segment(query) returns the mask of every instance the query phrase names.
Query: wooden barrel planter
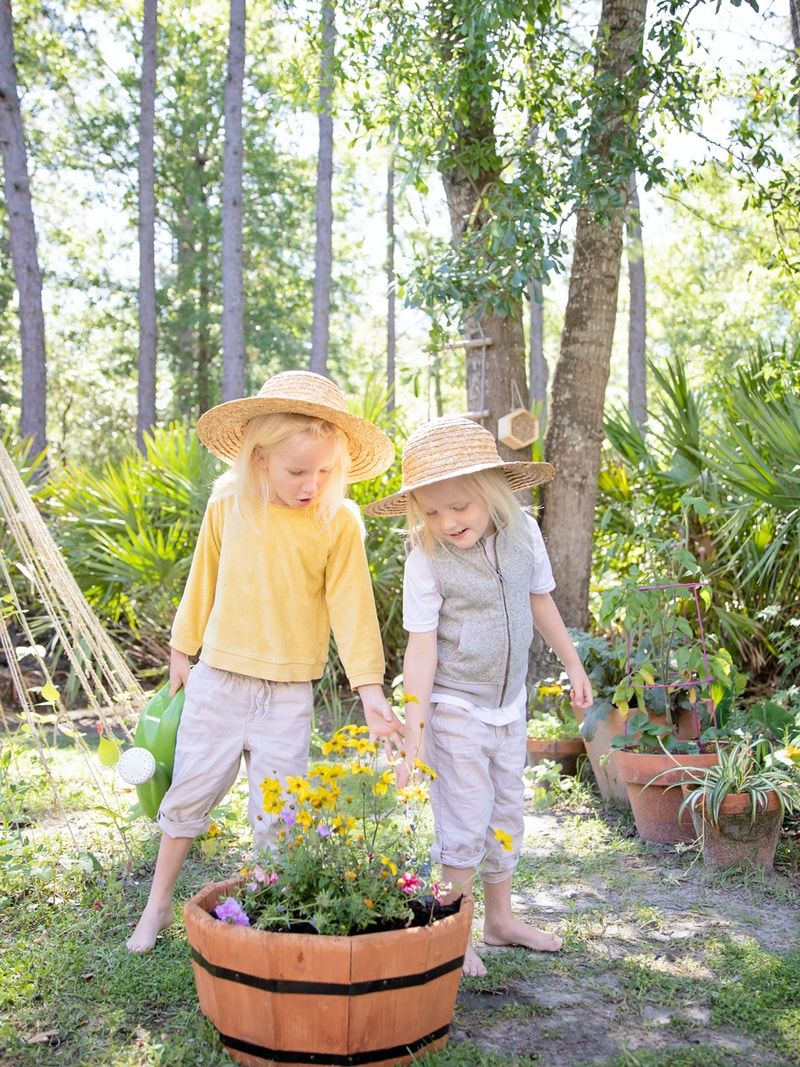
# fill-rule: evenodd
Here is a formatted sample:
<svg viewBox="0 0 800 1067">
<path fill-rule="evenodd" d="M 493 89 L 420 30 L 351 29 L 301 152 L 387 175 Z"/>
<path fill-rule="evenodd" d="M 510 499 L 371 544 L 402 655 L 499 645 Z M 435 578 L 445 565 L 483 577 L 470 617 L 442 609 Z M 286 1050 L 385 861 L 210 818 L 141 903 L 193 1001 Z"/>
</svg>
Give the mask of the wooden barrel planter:
<svg viewBox="0 0 800 1067">
<path fill-rule="evenodd" d="M 534 766 L 547 759 L 560 764 L 564 775 L 575 775 L 577 770 L 577 759 L 586 753 L 584 742 L 582 738 L 566 738 L 559 740 L 549 741 L 527 738 L 527 762 L 529 766 Z"/>
<path fill-rule="evenodd" d="M 208 913 L 239 883 L 235 880 L 207 885 L 185 904 L 184 918 L 201 1009 L 215 1027 L 230 1057 L 249 1067 L 268 1065 L 369 1065 L 385 1067 L 414 1062 L 420 1054 L 446 1045 L 474 909 L 466 897 L 458 913 L 427 926 L 347 937 L 267 932 L 220 922 Z"/>
</svg>

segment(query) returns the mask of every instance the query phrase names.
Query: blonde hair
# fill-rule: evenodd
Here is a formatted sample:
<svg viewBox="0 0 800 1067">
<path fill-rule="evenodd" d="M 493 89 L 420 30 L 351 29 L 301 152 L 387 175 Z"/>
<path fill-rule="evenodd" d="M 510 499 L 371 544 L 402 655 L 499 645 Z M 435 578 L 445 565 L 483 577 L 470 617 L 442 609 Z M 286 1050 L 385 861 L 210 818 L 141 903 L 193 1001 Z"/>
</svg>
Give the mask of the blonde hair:
<svg viewBox="0 0 800 1067">
<path fill-rule="evenodd" d="M 522 547 L 529 543 L 525 531 L 525 511 L 510 488 L 502 471 L 488 469 L 456 477 L 452 480 L 482 501 L 487 508 L 492 522 L 496 530 L 506 529 Z M 437 543 L 447 543 L 444 539 L 439 538 L 433 533 L 423 510 L 415 498 L 414 493 L 410 491 L 407 496 L 407 519 L 409 539 L 412 545 L 420 547 L 430 556 Z"/>
<path fill-rule="evenodd" d="M 256 448 L 267 454 L 281 450 L 305 434 L 320 441 L 330 441 L 334 446 L 331 471 L 319 496 L 311 505 L 311 510 L 321 526 L 329 526 L 344 500 L 348 474 L 351 463 L 346 435 L 340 428 L 329 422 L 314 417 L 291 413 L 274 413 L 255 417 L 248 421 L 240 448 L 230 470 L 226 472 L 215 481 L 210 498 L 211 503 L 233 496 L 240 514 L 248 521 L 253 521 L 256 510 L 264 511 L 270 503 L 272 488 L 268 473 L 257 466 L 254 455 Z"/>
</svg>

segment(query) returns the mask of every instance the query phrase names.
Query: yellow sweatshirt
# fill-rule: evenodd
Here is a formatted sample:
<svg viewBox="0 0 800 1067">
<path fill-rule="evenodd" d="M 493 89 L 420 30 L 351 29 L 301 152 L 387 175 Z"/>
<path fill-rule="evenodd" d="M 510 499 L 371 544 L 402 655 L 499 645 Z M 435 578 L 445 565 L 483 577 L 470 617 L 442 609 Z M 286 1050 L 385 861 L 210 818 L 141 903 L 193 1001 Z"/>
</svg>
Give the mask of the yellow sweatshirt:
<svg viewBox="0 0 800 1067">
<path fill-rule="evenodd" d="M 358 520 L 344 503 L 329 528 L 319 526 L 307 510 L 271 504 L 267 511 L 247 523 L 229 498 L 207 505 L 185 589 L 173 623 L 171 646 L 191 656 L 202 646 L 201 660 L 217 668 L 274 681 L 309 681 L 321 677 L 327 660 L 331 626 L 336 639 L 338 651 L 351 685 L 383 684 L 384 658 L 365 549 Z"/>
</svg>

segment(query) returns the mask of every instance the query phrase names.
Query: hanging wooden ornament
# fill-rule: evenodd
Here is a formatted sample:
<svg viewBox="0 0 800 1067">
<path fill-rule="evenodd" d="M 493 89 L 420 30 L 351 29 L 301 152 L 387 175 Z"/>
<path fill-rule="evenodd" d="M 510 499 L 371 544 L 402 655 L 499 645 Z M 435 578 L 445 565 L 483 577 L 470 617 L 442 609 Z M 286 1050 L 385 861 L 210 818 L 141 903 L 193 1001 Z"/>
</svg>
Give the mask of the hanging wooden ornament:
<svg viewBox="0 0 800 1067">
<path fill-rule="evenodd" d="M 510 448 L 516 450 L 524 448 L 530 445 L 539 437 L 539 421 L 522 402 L 516 383 L 512 381 L 512 395 L 518 406 L 514 407 L 511 411 L 499 418 L 497 426 L 497 437 L 500 442 Z"/>
</svg>

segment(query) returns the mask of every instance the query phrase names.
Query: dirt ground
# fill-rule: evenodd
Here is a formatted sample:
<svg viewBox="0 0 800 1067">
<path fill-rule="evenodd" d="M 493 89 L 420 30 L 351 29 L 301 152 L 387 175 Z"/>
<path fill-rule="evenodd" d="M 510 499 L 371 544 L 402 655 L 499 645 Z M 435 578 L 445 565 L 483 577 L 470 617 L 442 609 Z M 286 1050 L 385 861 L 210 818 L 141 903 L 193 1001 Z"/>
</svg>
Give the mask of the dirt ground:
<svg viewBox="0 0 800 1067">
<path fill-rule="evenodd" d="M 590 810 L 576 814 L 532 814 L 526 817 L 526 848 L 515 883 L 514 909 L 529 921 L 560 932 L 566 943 L 559 955 L 529 954 L 518 949 L 493 952 L 478 945 L 490 970 L 488 978 L 462 981 L 451 1039 L 497 1055 L 499 1062 L 557 1067 L 592 1065 L 776 1065 L 800 1063 L 800 1004 L 797 923 L 800 892 L 794 879 L 785 875 L 713 874 L 705 870 L 695 850 L 643 844 L 634 835 L 628 816 L 608 820 Z"/>
</svg>

